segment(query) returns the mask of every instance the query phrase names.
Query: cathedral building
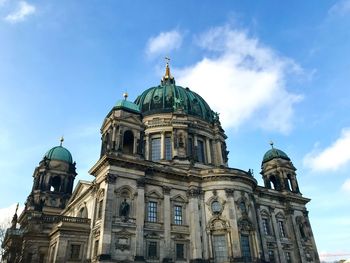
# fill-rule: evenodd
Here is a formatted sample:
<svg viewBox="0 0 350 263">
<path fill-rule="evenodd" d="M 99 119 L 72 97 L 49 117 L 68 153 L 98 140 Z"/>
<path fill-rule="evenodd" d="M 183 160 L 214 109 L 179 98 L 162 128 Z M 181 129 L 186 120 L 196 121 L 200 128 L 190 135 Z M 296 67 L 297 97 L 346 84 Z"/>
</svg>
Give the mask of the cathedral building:
<svg viewBox="0 0 350 263">
<path fill-rule="evenodd" d="M 93 181 L 79 181 L 73 191 L 73 186 L 76 175 L 76 165 L 71 154 L 62 144 L 49 150 L 35 169 L 33 175 L 33 187 L 25 203 L 25 210 L 18 216 L 14 215 L 12 225 L 7 231 L 3 246 L 4 250 L 3 261 L 28 263 L 95 262 L 275 262 L 289 263 L 320 262 L 306 207 L 310 199 L 303 197 L 297 180 L 296 169 L 288 155 L 273 146 L 263 156 L 260 170 L 265 185 L 259 186 L 251 171 L 228 167 L 228 153 L 225 141 L 227 137 L 220 123 L 218 113 L 214 112 L 202 97 L 188 88 L 177 86 L 167 63 L 165 73 L 159 85 L 146 90 L 133 102 L 127 100 L 127 95 L 113 107 L 104 120 L 101 129 L 101 152 L 98 160 L 88 172 L 93 176 Z"/>
</svg>

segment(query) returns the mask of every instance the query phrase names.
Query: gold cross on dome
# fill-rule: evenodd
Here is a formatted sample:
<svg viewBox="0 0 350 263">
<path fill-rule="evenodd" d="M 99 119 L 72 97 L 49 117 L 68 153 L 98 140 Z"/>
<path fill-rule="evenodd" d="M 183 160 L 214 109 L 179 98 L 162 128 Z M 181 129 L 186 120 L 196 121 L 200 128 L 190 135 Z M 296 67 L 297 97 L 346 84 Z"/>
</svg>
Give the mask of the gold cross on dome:
<svg viewBox="0 0 350 263">
<path fill-rule="evenodd" d="M 273 149 L 274 147 L 273 146 L 274 144 L 272 140 L 270 140 L 269 144 L 270 144 Z"/>
<path fill-rule="evenodd" d="M 64 137 L 62 136 L 61 135 L 60 141 L 60 145 L 61 147 L 64 140 Z"/>
<path fill-rule="evenodd" d="M 165 59 L 167 62 L 168 65 L 170 61 L 170 58 L 167 56 L 166 55 Z"/>
</svg>

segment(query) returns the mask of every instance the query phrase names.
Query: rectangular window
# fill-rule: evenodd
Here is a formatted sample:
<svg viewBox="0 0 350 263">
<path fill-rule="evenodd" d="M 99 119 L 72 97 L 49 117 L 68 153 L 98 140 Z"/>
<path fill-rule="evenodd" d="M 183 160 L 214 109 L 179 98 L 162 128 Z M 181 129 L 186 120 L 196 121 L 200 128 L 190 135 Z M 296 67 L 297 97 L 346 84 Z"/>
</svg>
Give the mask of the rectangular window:
<svg viewBox="0 0 350 263">
<path fill-rule="evenodd" d="M 148 258 L 157 258 L 157 242 L 153 241 L 150 241 L 148 244 Z"/>
<path fill-rule="evenodd" d="M 280 232 L 281 237 L 286 237 L 285 227 L 284 226 L 284 222 L 280 220 L 279 222 L 278 220 L 278 224 Z"/>
<path fill-rule="evenodd" d="M 165 137 L 165 159 L 168 160 L 172 160 L 172 152 L 171 137 Z"/>
<path fill-rule="evenodd" d="M 269 257 L 269 261 L 272 263 L 276 262 L 275 261 L 274 251 L 270 250 L 268 252 Z"/>
<path fill-rule="evenodd" d="M 251 261 L 251 252 L 250 247 L 249 236 L 247 235 L 241 235 L 241 240 L 242 252 L 242 256 L 245 261 Z"/>
<path fill-rule="evenodd" d="M 204 149 L 204 142 L 200 140 L 197 140 L 197 152 L 198 162 L 204 163 L 205 162 Z"/>
<path fill-rule="evenodd" d="M 269 235 L 271 234 L 270 231 L 269 222 L 267 218 L 263 218 L 262 221 L 263 231 L 265 235 Z"/>
<path fill-rule="evenodd" d="M 103 200 L 100 200 L 99 203 L 98 208 L 98 212 L 97 219 L 101 219 L 102 215 L 103 204 Z"/>
<path fill-rule="evenodd" d="M 182 259 L 186 258 L 184 256 L 184 244 L 176 244 L 176 259 Z"/>
<path fill-rule="evenodd" d="M 174 208 L 174 224 L 178 225 L 182 225 L 182 206 L 175 205 Z"/>
<path fill-rule="evenodd" d="M 214 250 L 215 262 L 226 262 L 227 260 L 228 253 L 227 250 L 226 239 L 224 235 L 213 235 Z"/>
<path fill-rule="evenodd" d="M 151 222 L 157 222 L 157 202 L 151 201 L 149 202 L 148 203 L 148 221 Z"/>
<path fill-rule="evenodd" d="M 151 142 L 151 160 L 154 161 L 159 161 L 161 158 L 161 139 L 159 138 L 153 138 Z"/>
<path fill-rule="evenodd" d="M 80 259 L 80 251 L 81 245 L 73 244 L 71 245 L 70 254 L 70 259 Z"/>
</svg>

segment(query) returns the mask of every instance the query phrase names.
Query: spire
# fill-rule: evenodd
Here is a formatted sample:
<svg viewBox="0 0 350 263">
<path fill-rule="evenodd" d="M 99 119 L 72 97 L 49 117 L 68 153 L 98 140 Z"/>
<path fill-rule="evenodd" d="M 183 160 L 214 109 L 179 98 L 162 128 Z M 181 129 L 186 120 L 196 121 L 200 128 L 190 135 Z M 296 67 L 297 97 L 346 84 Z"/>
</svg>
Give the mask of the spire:
<svg viewBox="0 0 350 263">
<path fill-rule="evenodd" d="M 175 84 L 174 77 L 171 76 L 169 64 L 170 59 L 169 57 L 165 57 L 166 63 L 166 67 L 165 74 L 162 79 L 161 83 L 162 85 L 167 84 Z"/>
<path fill-rule="evenodd" d="M 12 219 L 11 224 L 11 229 L 16 229 L 17 221 L 18 217 L 17 214 L 19 203 L 17 203 L 15 213 Z"/>
<path fill-rule="evenodd" d="M 274 148 L 273 144 L 274 146 L 274 144 L 272 140 L 271 139 L 269 143 L 271 146 L 273 150 Z"/>
<path fill-rule="evenodd" d="M 61 135 L 60 142 L 60 146 L 62 146 L 64 139 L 63 135 L 62 137 Z"/>
</svg>

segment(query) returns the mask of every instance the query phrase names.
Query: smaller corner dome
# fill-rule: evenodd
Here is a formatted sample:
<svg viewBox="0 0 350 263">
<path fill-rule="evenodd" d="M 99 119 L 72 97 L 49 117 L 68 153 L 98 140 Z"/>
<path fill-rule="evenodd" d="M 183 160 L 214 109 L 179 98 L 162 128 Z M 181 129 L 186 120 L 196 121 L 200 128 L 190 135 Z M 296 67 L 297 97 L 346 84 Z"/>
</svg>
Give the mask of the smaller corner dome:
<svg viewBox="0 0 350 263">
<path fill-rule="evenodd" d="M 46 157 L 48 159 L 53 160 L 57 160 L 64 161 L 71 164 L 73 163 L 73 159 L 71 154 L 67 149 L 62 146 L 57 146 L 50 149 L 50 150 L 45 153 L 44 158 Z"/>
<path fill-rule="evenodd" d="M 264 163 L 276 158 L 279 158 L 284 159 L 290 161 L 290 159 L 286 153 L 281 150 L 274 148 L 273 148 L 269 150 L 264 154 L 262 163 Z"/>
<path fill-rule="evenodd" d="M 117 102 L 114 108 L 117 109 L 122 109 L 133 112 L 137 113 L 141 113 L 140 112 L 139 106 L 132 102 L 125 99 L 124 99 L 117 101 Z"/>
</svg>

